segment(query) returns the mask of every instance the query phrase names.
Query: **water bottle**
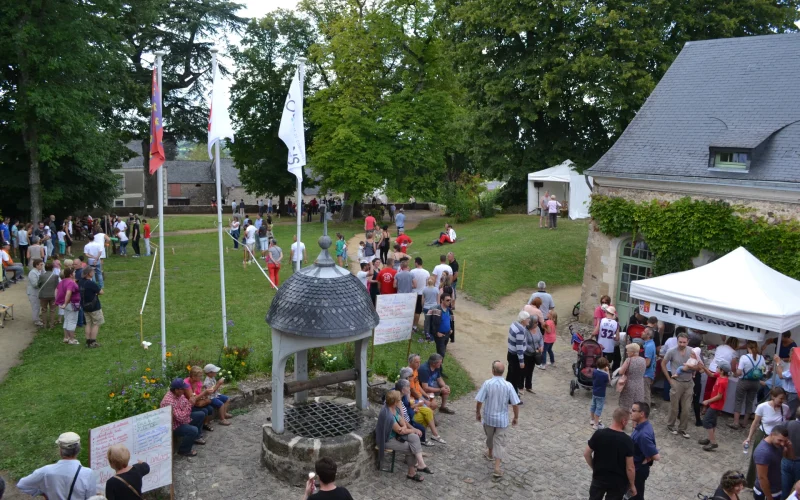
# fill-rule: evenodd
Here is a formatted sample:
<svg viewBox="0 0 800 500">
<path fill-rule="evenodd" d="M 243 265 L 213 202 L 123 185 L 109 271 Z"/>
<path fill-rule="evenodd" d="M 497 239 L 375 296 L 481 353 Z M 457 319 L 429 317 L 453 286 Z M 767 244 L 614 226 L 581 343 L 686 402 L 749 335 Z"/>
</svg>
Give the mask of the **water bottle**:
<svg viewBox="0 0 800 500">
<path fill-rule="evenodd" d="M 748 442 L 743 445 L 743 453 L 746 454 L 748 453 L 749 445 L 750 445 L 749 442 Z"/>
</svg>

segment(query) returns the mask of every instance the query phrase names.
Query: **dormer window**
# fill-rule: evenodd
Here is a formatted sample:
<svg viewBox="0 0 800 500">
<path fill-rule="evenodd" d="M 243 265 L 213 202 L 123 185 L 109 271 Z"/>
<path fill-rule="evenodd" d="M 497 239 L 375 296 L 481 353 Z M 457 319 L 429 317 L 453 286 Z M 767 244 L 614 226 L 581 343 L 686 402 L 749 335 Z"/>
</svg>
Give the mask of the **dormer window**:
<svg viewBox="0 0 800 500">
<path fill-rule="evenodd" d="M 710 169 L 714 170 L 729 171 L 748 172 L 750 167 L 751 159 L 751 153 L 748 151 L 717 151 L 712 153 L 713 155 L 714 153 L 713 162 Z"/>
</svg>

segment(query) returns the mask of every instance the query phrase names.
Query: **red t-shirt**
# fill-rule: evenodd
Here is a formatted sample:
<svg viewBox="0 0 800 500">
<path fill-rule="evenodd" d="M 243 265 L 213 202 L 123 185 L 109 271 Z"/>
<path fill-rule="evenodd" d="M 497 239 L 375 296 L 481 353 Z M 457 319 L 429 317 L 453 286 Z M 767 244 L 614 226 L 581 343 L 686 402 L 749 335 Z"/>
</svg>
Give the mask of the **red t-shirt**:
<svg viewBox="0 0 800 500">
<path fill-rule="evenodd" d="M 723 394 L 720 400 L 710 403 L 709 407 L 713 409 L 721 411 L 724 406 L 727 392 L 729 379 L 726 377 L 722 377 L 717 372 L 709 376 L 717 379 L 712 389 L 712 393 L 709 399 L 712 399 L 719 394 Z"/>
<path fill-rule="evenodd" d="M 366 217 L 365 222 L 366 230 L 374 230 L 376 225 L 376 219 L 371 215 L 370 215 Z"/>
<path fill-rule="evenodd" d="M 151 229 L 149 223 L 145 223 L 147 224 L 144 224 L 144 238 L 146 239 L 150 239 L 151 235 Z"/>
<path fill-rule="evenodd" d="M 380 293 L 385 295 L 386 294 L 393 294 L 397 292 L 393 285 L 394 281 L 394 277 L 397 271 L 392 268 L 385 267 L 378 274 L 378 280 L 380 287 Z"/>
<path fill-rule="evenodd" d="M 410 237 L 405 234 L 400 234 L 395 240 L 396 243 L 401 245 L 401 249 L 405 254 L 408 246 L 412 241 Z"/>
</svg>

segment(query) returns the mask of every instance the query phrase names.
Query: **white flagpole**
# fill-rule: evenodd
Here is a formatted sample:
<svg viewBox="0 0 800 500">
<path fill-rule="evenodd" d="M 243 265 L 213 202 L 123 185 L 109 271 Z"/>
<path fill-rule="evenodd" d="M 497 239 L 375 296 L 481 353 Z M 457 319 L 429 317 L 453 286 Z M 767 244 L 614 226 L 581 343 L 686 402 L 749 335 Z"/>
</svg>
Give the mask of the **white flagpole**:
<svg viewBox="0 0 800 500">
<path fill-rule="evenodd" d="M 297 246 L 298 257 L 299 257 L 297 264 L 297 272 L 301 269 L 302 265 L 301 236 L 302 208 L 304 207 L 301 181 L 302 177 L 302 170 L 301 175 L 297 176 Z M 305 57 L 299 57 L 299 80 L 300 92 L 304 93 L 304 76 L 305 64 L 307 60 Z M 303 148 L 305 149 L 305 144 L 303 144 Z"/>
<path fill-rule="evenodd" d="M 218 243 L 221 292 L 222 321 L 223 343 L 224 347 L 228 347 L 227 332 L 226 292 L 225 283 L 223 237 L 222 214 L 221 180 L 220 167 L 220 153 L 219 140 L 215 144 L 215 164 L 216 186 L 217 210 Z M 216 76 L 217 66 L 217 56 L 218 50 L 215 46 L 210 49 L 212 56 L 212 82 Z M 212 92 L 218 90 L 212 88 Z"/>
<path fill-rule="evenodd" d="M 164 256 L 166 247 L 164 240 L 165 228 L 163 216 L 164 184 L 163 174 L 165 166 L 164 164 L 157 170 L 158 194 L 158 217 L 160 230 L 159 237 L 159 260 L 160 314 L 161 342 L 162 372 L 166 373 L 166 333 L 165 310 L 165 273 Z M 165 54 L 163 51 L 156 51 L 156 63 L 158 70 L 158 77 L 159 97 L 161 101 L 162 117 L 162 128 L 163 126 L 163 98 L 162 75 L 162 59 Z"/>
</svg>

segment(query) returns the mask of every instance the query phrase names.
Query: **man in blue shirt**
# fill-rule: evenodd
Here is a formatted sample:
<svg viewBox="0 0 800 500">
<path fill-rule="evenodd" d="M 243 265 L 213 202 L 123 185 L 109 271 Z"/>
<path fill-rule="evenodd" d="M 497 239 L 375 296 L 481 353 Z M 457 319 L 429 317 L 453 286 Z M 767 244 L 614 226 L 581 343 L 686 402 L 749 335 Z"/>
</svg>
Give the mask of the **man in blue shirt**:
<svg viewBox="0 0 800 500">
<path fill-rule="evenodd" d="M 398 214 L 394 218 L 395 224 L 396 222 L 397 234 L 398 236 L 404 229 L 404 225 L 406 217 L 405 213 L 403 208 L 400 208 Z"/>
<path fill-rule="evenodd" d="M 516 426 L 518 421 L 520 401 L 516 390 L 511 383 L 504 380 L 503 375 L 506 366 L 500 361 L 493 361 L 492 366 L 492 378 L 484 382 L 476 396 L 476 418 L 478 422 L 482 422 L 486 437 L 488 452 L 484 456 L 488 459 L 494 459 L 494 467 L 493 478 L 500 478 L 503 474 L 500 467 L 502 460 L 506 458 L 505 448 L 506 440 L 506 430 L 509 425 L 508 406 L 512 405 L 514 415 L 510 425 Z M 480 412 L 483 407 L 483 416 Z"/>
<path fill-rule="evenodd" d="M 11 238 L 9 226 L 9 219 L 0 220 L 0 234 L 2 234 L 2 242 L 11 242 Z"/>
<path fill-rule="evenodd" d="M 425 329 L 428 336 L 434 339 L 437 353 L 443 358 L 446 354 L 446 350 L 449 339 L 452 332 L 451 313 L 451 296 L 442 294 L 440 298 L 440 304 L 428 310 L 425 321 Z"/>
<path fill-rule="evenodd" d="M 631 412 L 631 417 L 634 427 L 631 437 L 634 443 L 634 453 L 633 457 L 635 472 L 635 479 L 636 495 L 629 500 L 644 500 L 645 483 L 649 475 L 650 468 L 654 461 L 661 459 L 656 444 L 653 427 L 649 419 L 650 407 L 647 403 L 641 402 L 637 402 L 632 405 Z"/>
<path fill-rule="evenodd" d="M 454 414 L 455 412 L 446 406 L 447 399 L 451 391 L 448 385 L 445 384 L 441 370 L 442 362 L 442 356 L 435 353 L 430 355 L 428 362 L 420 365 L 417 371 L 419 382 L 423 392 L 427 394 L 440 395 L 442 401 L 439 411 L 446 414 Z"/>
<path fill-rule="evenodd" d="M 646 369 L 644 375 L 644 387 L 645 391 L 644 402 L 652 406 L 651 403 L 651 389 L 654 379 L 657 362 L 656 345 L 653 339 L 653 330 L 650 328 L 646 328 L 642 335 L 642 339 L 644 342 L 644 355 L 646 363 Z"/>
</svg>

